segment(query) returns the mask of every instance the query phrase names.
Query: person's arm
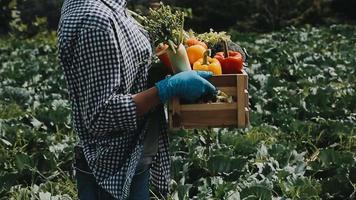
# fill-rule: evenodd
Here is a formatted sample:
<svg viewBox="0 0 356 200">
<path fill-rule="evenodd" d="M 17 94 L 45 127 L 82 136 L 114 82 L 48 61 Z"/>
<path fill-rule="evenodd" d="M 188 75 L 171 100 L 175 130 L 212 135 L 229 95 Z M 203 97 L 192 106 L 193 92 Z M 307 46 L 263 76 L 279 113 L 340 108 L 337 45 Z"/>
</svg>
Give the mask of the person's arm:
<svg viewBox="0 0 356 200">
<path fill-rule="evenodd" d="M 158 82 L 155 84 L 156 86 L 132 96 L 136 104 L 137 114 L 140 116 L 146 113 L 161 102 L 166 102 L 171 98 L 175 96 L 181 97 L 189 101 L 193 101 L 200 97 L 204 93 L 215 93 L 215 87 L 210 83 L 206 80 L 213 75 L 209 72 L 197 71 L 186 71 L 175 75 Z"/>
<path fill-rule="evenodd" d="M 137 110 L 137 115 L 142 115 L 161 102 L 163 103 L 176 96 L 184 99 L 190 102 L 192 102 L 200 97 L 206 93 L 215 93 L 215 87 L 211 83 L 206 80 L 212 76 L 212 72 L 200 71 L 190 71 L 182 72 L 160 81 L 156 83 L 154 87 L 132 96 L 136 104 Z"/>
<path fill-rule="evenodd" d="M 145 114 L 160 103 L 159 95 L 158 93 L 158 89 L 155 87 L 153 87 L 149 89 L 134 95 L 133 94 L 133 99 L 136 105 L 136 112 L 138 116 L 141 116 Z"/>
<path fill-rule="evenodd" d="M 106 134 L 119 130 L 132 131 L 137 129 L 137 113 L 136 104 L 133 98 L 133 94 L 123 94 L 117 92 L 121 85 L 123 77 L 121 72 L 124 67 L 135 67 L 133 66 L 123 66 L 123 59 L 122 50 L 116 40 L 113 32 L 109 30 L 93 29 L 85 29 L 79 33 L 77 41 L 74 47 L 74 53 L 75 65 L 72 66 L 75 78 L 74 82 L 78 99 L 79 111 L 84 124 L 91 134 Z"/>
</svg>

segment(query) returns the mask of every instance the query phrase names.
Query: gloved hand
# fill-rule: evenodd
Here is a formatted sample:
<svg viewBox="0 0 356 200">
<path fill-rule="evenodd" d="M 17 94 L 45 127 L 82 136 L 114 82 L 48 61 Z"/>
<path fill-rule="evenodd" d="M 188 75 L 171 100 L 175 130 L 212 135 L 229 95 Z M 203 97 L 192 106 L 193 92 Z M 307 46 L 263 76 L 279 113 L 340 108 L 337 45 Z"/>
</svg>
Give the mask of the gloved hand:
<svg viewBox="0 0 356 200">
<path fill-rule="evenodd" d="M 155 84 L 158 90 L 161 102 L 166 102 L 171 98 L 176 96 L 184 99 L 188 101 L 192 102 L 200 97 L 204 94 L 209 93 L 214 93 L 216 89 L 210 82 L 206 80 L 212 76 L 212 72 L 200 71 L 196 71 L 193 70 L 189 71 L 181 72 L 177 74 L 167 78 Z"/>
</svg>

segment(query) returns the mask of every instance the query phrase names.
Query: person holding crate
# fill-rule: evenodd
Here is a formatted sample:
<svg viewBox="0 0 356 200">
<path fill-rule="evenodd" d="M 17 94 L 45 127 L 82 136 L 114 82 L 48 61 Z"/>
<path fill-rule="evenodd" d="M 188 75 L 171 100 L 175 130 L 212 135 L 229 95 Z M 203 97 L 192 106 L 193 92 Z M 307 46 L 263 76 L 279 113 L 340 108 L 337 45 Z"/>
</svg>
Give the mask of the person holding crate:
<svg viewBox="0 0 356 200">
<path fill-rule="evenodd" d="M 79 138 L 79 143 L 75 149 L 75 167 L 79 199 L 83 200 L 106 199 L 149 199 L 149 181 L 164 198 L 169 191 L 170 167 L 168 148 L 168 139 L 166 131 L 166 121 L 162 104 L 174 96 L 193 101 L 206 93 L 212 93 L 216 88 L 206 80 L 213 74 L 206 72 L 186 71 L 160 81 L 150 88 L 147 87 L 147 79 L 152 53 L 152 47 L 145 31 L 137 25 L 134 19 L 128 15 L 125 8 L 126 0 L 65 0 L 62 9 L 58 32 L 58 43 L 60 64 L 63 70 L 67 83 L 72 109 L 72 119 L 74 128 Z"/>
</svg>

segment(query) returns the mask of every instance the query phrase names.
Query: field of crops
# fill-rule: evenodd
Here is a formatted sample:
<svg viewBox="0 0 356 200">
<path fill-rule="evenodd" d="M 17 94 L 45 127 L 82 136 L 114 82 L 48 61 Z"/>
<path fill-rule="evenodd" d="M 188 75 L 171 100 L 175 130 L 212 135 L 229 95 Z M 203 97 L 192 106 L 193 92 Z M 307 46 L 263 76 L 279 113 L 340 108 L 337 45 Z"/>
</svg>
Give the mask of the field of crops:
<svg viewBox="0 0 356 200">
<path fill-rule="evenodd" d="M 233 40 L 239 43 L 249 51 L 251 57 L 248 71 L 250 78 L 249 87 L 251 107 L 251 127 L 246 130 L 224 129 L 203 129 L 191 131 L 182 130 L 171 134 L 172 176 L 172 199 L 244 199 L 248 200 L 291 199 L 307 200 L 312 199 L 356 199 L 356 136 L 355 132 L 356 112 L 356 27 L 339 25 L 325 28 L 289 28 L 283 31 L 269 34 L 243 34 L 232 32 Z M 76 199 L 76 191 L 71 166 L 73 147 L 76 141 L 70 122 L 70 110 L 65 82 L 57 60 L 55 34 L 42 34 L 34 38 L 19 40 L 14 37 L 1 37 L 0 43 L 0 199 Z"/>
</svg>

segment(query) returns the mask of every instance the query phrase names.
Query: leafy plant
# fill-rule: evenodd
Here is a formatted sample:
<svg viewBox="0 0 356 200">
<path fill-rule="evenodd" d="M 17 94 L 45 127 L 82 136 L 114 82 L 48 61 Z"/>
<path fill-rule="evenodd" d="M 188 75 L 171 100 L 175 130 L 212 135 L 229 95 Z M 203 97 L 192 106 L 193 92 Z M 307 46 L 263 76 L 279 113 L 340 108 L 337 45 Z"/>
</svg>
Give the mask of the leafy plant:
<svg viewBox="0 0 356 200">
<path fill-rule="evenodd" d="M 161 43 L 169 43 L 170 47 L 174 48 L 183 42 L 184 23 L 184 19 L 185 15 L 183 11 L 177 10 L 173 10 L 169 5 L 165 5 L 161 2 L 159 9 L 154 9 L 150 8 L 148 15 L 143 17 L 142 16 L 134 15 L 141 19 L 142 24 L 148 32 L 155 46 Z"/>
<path fill-rule="evenodd" d="M 248 50 L 251 55 L 248 68 L 251 117 L 252 128 L 242 130 L 229 128 L 219 129 L 180 130 L 170 134 L 170 145 L 172 164 L 172 191 L 170 199 L 319 199 L 354 199 L 356 192 L 356 139 L 354 126 L 356 119 L 354 102 L 356 101 L 355 85 L 356 47 L 355 26 L 336 25 L 328 28 L 317 28 L 311 27 L 297 28 L 291 27 L 283 31 L 266 34 L 243 34 L 231 31 L 232 39 Z M 70 122 L 70 106 L 63 74 L 58 66 L 55 35 L 46 33 L 31 39 L 18 40 L 14 37 L 0 38 L 0 199 L 38 199 L 42 198 L 76 199 L 75 180 L 72 173 L 71 165 L 76 137 Z"/>
</svg>

